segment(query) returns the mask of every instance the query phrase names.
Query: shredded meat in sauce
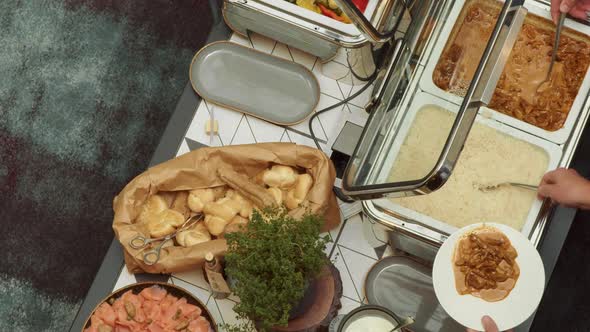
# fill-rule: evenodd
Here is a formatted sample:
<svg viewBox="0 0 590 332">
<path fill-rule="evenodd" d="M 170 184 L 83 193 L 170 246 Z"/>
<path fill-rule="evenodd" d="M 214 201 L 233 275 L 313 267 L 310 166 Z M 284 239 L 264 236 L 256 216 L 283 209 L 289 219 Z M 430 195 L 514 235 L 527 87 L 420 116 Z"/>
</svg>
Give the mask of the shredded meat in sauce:
<svg viewBox="0 0 590 332">
<path fill-rule="evenodd" d="M 590 48 L 589 43 L 578 38 L 573 38 L 577 33 L 570 29 L 564 29 L 559 46 L 556 64 L 553 68 L 550 83 L 537 91 L 537 87 L 544 79 L 548 69 L 555 32 L 552 23 L 535 15 L 528 14 L 493 96 L 489 107 L 495 110 L 549 131 L 554 131 L 562 128 L 590 64 Z M 498 6 L 490 6 L 473 4 L 462 9 L 468 11 L 461 25 L 454 26 L 458 30 L 449 41 L 435 69 L 433 76 L 434 83 L 443 90 L 459 95 L 464 95 L 474 74 L 485 47 L 486 42 L 490 37 L 500 10 Z"/>
<path fill-rule="evenodd" d="M 520 272 L 516 259 L 517 253 L 506 236 L 498 231 L 485 230 L 478 232 L 472 232 L 460 241 L 456 250 L 454 264 L 458 290 L 460 294 L 473 294 L 489 301 L 495 301 L 504 298 L 514 286 Z"/>
</svg>

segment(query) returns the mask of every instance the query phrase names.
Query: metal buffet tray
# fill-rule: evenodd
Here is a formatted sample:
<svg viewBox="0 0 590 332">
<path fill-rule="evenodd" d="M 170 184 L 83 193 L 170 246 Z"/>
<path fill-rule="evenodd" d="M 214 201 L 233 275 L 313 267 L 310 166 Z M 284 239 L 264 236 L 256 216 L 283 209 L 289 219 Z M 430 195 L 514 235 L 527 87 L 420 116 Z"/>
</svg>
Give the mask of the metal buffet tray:
<svg viewBox="0 0 590 332">
<path fill-rule="evenodd" d="M 319 57 L 323 62 L 328 61 L 335 56 L 339 48 L 358 48 L 369 45 L 371 41 L 364 32 L 360 30 L 353 24 L 345 24 L 296 5 L 284 0 L 224 0 L 223 13 L 225 21 L 233 31 L 245 35 L 250 31 L 255 32 L 291 46 L 298 48 Z M 367 7 L 363 15 L 371 25 L 380 30 L 394 32 L 405 8 L 406 2 L 398 0 L 369 0 Z"/>
<path fill-rule="evenodd" d="M 479 114 L 476 118 L 476 122 L 496 130 L 501 133 L 529 143 L 540 148 L 546 152 L 548 159 L 547 171 L 556 168 L 560 160 L 562 152 L 559 146 L 517 129 L 480 115 Z M 413 220 L 431 228 L 439 230 L 446 234 L 450 234 L 458 229 L 444 222 L 404 207 L 388 199 L 380 199 L 375 201 L 378 206 L 389 211 L 393 214 L 400 216 L 405 219 Z M 444 100 L 430 94 L 423 92 L 418 92 L 414 97 L 407 108 L 406 115 L 403 122 L 398 130 L 400 136 L 406 137 L 410 130 L 417 114 L 426 107 L 431 105 L 444 108 Z M 521 231 L 527 236 L 532 231 L 536 218 L 542 207 L 542 201 L 536 199 L 531 206 L 524 225 Z M 396 140 L 384 164 L 387 165 L 392 165 L 395 160 L 404 140 Z M 457 107 L 446 110 L 457 114 Z M 447 106 L 453 106 L 450 102 Z M 385 172 L 382 176 L 388 176 Z M 480 220 L 483 221 L 494 221 L 492 220 Z"/>
<path fill-rule="evenodd" d="M 452 144 L 458 138 L 451 132 L 442 156 L 430 177 L 420 181 L 395 183 L 383 183 L 383 177 L 388 174 L 391 166 L 387 159 L 394 141 L 391 136 L 399 135 L 405 118 L 411 107 L 403 107 L 411 104 L 419 88 L 422 76 L 431 76 L 426 68 L 430 60 L 437 61 L 439 56 L 433 56 L 433 50 L 447 42 L 442 28 L 454 24 L 451 13 L 460 11 L 461 7 L 456 3 L 464 1 L 441 0 L 430 3 L 425 15 L 411 24 L 407 34 L 397 45 L 393 60 L 386 73 L 381 73 L 384 83 L 377 86 L 371 105 L 371 114 L 343 178 L 343 189 L 350 196 L 359 199 L 364 199 L 363 208 L 368 217 L 394 230 L 392 237 L 400 249 L 411 253 L 420 252 L 419 257 L 431 260 L 440 246 L 454 229 L 448 225 L 426 220 L 392 207 L 390 201 L 383 198 L 426 194 L 442 186 L 452 171 L 455 160 L 443 159 L 445 151 L 458 157 L 462 143 Z M 571 161 L 590 113 L 589 88 L 584 86 L 580 93 L 583 102 L 566 141 L 561 146 L 534 137 L 518 127 L 508 129 L 519 136 L 529 138 L 551 152 L 550 167 L 568 167 Z M 478 109 L 486 104 L 485 99 L 472 98 L 474 89 L 476 97 L 491 97 L 496 84 L 485 84 L 483 92 L 477 81 L 498 79 L 503 69 L 503 65 L 496 71 L 490 70 L 489 62 L 492 54 L 498 54 L 497 46 L 489 43 L 484 56 L 488 64 L 480 63 L 475 79 L 467 94 L 472 93 L 469 100 L 464 100 L 456 122 L 466 121 L 464 117 L 474 117 Z M 536 247 L 541 242 L 545 227 L 550 218 L 552 211 L 550 202 L 545 201 L 534 206 L 523 231 Z M 492 39 L 500 40 L 498 29 L 505 29 L 498 24 Z M 482 119 L 492 124 L 497 120 L 493 119 Z M 494 126 L 509 128 L 497 122 Z M 457 131 L 467 136 L 471 124 L 466 132 Z M 446 160 L 441 165 L 440 160 Z"/>
<path fill-rule="evenodd" d="M 528 123 L 499 112 L 487 107 L 482 107 L 479 113 L 485 113 L 491 118 L 530 133 L 537 136 L 551 141 L 557 144 L 564 144 L 572 132 L 575 122 L 579 115 L 586 100 L 586 93 L 590 87 L 590 75 L 587 74 L 580 87 L 579 92 L 573 103 L 565 123 L 563 127 L 556 131 L 548 131 Z M 426 63 L 425 72 L 422 76 L 420 82 L 421 89 L 457 104 L 461 103 L 464 98 L 441 89 L 433 81 L 433 74 L 441 55 L 445 49 L 447 41 L 452 37 L 453 29 L 456 23 L 462 22 L 464 18 L 461 14 L 464 5 L 468 5 L 480 3 L 489 3 L 494 1 L 482 0 L 457 0 L 441 33 L 439 40 L 434 47 L 431 55 Z M 550 15 L 549 6 L 533 1 L 525 1 L 524 6 L 529 13 L 548 20 L 547 24 L 552 24 Z M 590 36 L 590 31 L 590 27 L 575 21 L 567 19 L 565 23 L 565 27 L 584 34 Z M 534 21 L 535 25 L 543 25 L 536 18 Z M 586 40 L 590 45 L 590 37 Z M 569 32 L 563 31 L 566 35 Z"/>
</svg>

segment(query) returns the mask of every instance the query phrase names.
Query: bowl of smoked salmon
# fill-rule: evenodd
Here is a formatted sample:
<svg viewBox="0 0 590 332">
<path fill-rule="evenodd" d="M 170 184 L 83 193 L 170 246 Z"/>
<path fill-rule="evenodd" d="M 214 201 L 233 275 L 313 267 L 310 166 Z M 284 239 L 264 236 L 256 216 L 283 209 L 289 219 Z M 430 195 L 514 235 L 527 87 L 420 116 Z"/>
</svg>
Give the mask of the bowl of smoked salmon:
<svg viewBox="0 0 590 332">
<path fill-rule="evenodd" d="M 187 291 L 174 285 L 160 282 L 144 282 L 130 285 L 113 292 L 96 307 L 86 322 L 83 332 L 142 332 L 146 331 L 153 332 L 217 332 L 217 326 L 212 316 L 203 303 Z"/>
</svg>

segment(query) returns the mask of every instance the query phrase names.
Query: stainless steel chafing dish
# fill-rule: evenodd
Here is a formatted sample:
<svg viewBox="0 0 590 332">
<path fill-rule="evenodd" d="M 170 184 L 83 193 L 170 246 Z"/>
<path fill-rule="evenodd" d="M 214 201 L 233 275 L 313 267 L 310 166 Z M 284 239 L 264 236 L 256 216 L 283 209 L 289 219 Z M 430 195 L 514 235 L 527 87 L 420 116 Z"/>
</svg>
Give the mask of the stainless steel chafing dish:
<svg viewBox="0 0 590 332">
<path fill-rule="evenodd" d="M 352 198 L 363 200 L 363 210 L 367 216 L 393 230 L 392 234 L 396 247 L 432 261 L 438 248 L 455 228 L 441 225 L 393 208 L 389 198 L 428 194 L 441 188 L 451 175 L 479 111 L 488 105 L 528 11 L 549 18 L 549 4 L 545 1 L 506 0 L 466 96 L 458 101 L 443 96 L 438 100 L 439 106 L 449 109 L 456 109 L 454 122 L 440 155 L 431 166 L 431 171 L 421 178 L 411 178 L 391 183 L 388 178 L 395 147 L 405 138 L 402 134 L 413 109 L 414 97 L 423 93 L 423 75 L 432 64 L 437 62 L 441 43 L 445 44 L 450 31 L 463 6 L 464 0 L 423 0 L 411 9 L 415 11 L 408 31 L 403 39 L 396 41 L 393 56 L 381 72 L 368 109 L 370 116 L 345 172 L 342 183 L 343 191 Z M 583 83 L 579 92 L 577 110 L 571 110 L 574 124 L 568 131 L 567 140 L 561 144 L 535 137 L 510 124 L 511 130 L 531 136 L 531 143 L 544 148 L 550 155 L 550 167 L 568 167 L 571 161 L 589 116 L 588 86 Z M 552 212 L 551 202 L 545 201 L 532 208 L 526 225 L 522 231 L 537 247 L 540 243 L 546 226 Z M 587 34 L 590 30 L 580 25 L 574 28 Z M 590 78 L 587 72 L 585 82 Z"/>
<path fill-rule="evenodd" d="M 236 32 L 245 35 L 250 31 L 258 33 L 281 42 L 295 47 L 319 57 L 323 61 L 327 61 L 333 58 L 341 47 L 352 49 L 367 47 L 380 48 L 381 44 L 389 41 L 394 34 L 402 14 L 409 4 L 401 0 L 370 0 L 364 13 L 358 12 L 363 19 L 353 20 L 358 24 L 346 24 L 306 9 L 284 0 L 224 0 L 223 13 L 224 18 L 229 27 Z M 341 9 L 358 17 L 352 10 L 343 7 L 355 6 L 348 0 Z"/>
</svg>

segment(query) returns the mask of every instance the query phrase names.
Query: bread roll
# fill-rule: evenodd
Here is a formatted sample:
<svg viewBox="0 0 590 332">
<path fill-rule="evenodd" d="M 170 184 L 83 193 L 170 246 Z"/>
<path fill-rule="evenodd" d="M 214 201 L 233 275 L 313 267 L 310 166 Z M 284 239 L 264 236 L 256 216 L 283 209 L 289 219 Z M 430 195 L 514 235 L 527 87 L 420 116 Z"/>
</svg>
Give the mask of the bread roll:
<svg viewBox="0 0 590 332">
<path fill-rule="evenodd" d="M 161 196 L 157 195 L 151 195 L 144 203 L 141 209 L 141 211 L 137 219 L 137 223 L 143 223 L 147 224 L 154 220 L 157 215 L 164 210 L 168 209 L 168 206 L 166 202 Z"/>
<path fill-rule="evenodd" d="M 200 243 L 207 242 L 211 240 L 211 235 L 208 230 L 204 222 L 198 222 L 195 226 L 190 228 L 190 229 L 179 232 L 176 236 L 177 243 L 182 246 L 186 247 L 195 245 Z"/>
<path fill-rule="evenodd" d="M 292 167 L 281 165 L 274 165 L 271 169 L 266 171 L 263 175 L 263 182 L 270 187 L 275 187 L 283 189 L 288 189 L 292 187 L 295 183 L 297 179 L 297 173 Z"/>
<path fill-rule="evenodd" d="M 198 213 L 203 211 L 204 206 L 208 203 L 215 201 L 215 191 L 209 187 L 205 189 L 197 189 L 190 191 L 188 198 L 188 205 L 191 210 Z"/>
<path fill-rule="evenodd" d="M 253 179 L 252 177 L 252 182 L 258 185 L 263 186 L 265 185 L 263 178 L 264 174 L 267 170 L 266 170 L 259 172 Z"/>
<path fill-rule="evenodd" d="M 155 216 L 153 218 L 147 225 L 148 230 L 152 238 L 156 238 L 163 237 L 172 233 L 176 230 L 176 228 L 183 224 L 185 220 L 184 216 L 178 212 L 170 209 L 166 209 Z"/>
<path fill-rule="evenodd" d="M 226 197 L 230 198 L 231 202 L 229 203 L 233 208 L 237 210 L 240 216 L 244 218 L 249 218 L 251 214 L 253 209 L 253 205 L 251 202 L 235 191 L 230 189 L 226 195 Z"/>
<path fill-rule="evenodd" d="M 313 184 L 313 180 L 311 176 L 308 174 L 302 174 L 297 177 L 297 179 L 294 190 L 294 197 L 302 201 L 305 199 L 309 192 Z"/>
<path fill-rule="evenodd" d="M 176 193 L 171 191 L 163 191 L 161 192 L 157 192 L 158 196 L 162 197 L 165 202 L 166 202 L 168 208 L 169 207 L 171 206 L 176 195 Z"/>
<path fill-rule="evenodd" d="M 313 184 L 313 178 L 308 174 L 300 174 L 297 178 L 294 188 L 288 191 L 285 199 L 285 203 L 286 207 L 290 210 L 297 208 L 305 199 L 309 192 Z"/>
<path fill-rule="evenodd" d="M 291 191 L 288 191 L 284 201 L 286 207 L 290 210 L 297 208 L 302 201 L 296 198 L 295 195 L 295 191 L 293 190 L 289 190 Z"/>
<path fill-rule="evenodd" d="M 228 222 L 236 215 L 239 213 L 238 204 L 234 201 L 227 197 L 225 197 L 213 202 L 206 204 L 203 210 L 206 216 L 216 216 Z"/>
<path fill-rule="evenodd" d="M 161 238 L 173 233 L 176 229 L 176 228 L 169 223 L 163 222 L 158 221 L 160 220 L 154 220 L 148 224 L 148 228 L 150 235 L 150 237 L 155 238 Z"/>
<path fill-rule="evenodd" d="M 248 219 L 245 218 L 237 214 L 225 228 L 224 232 L 225 234 L 230 233 L 236 232 L 244 230 L 248 223 Z"/>
<path fill-rule="evenodd" d="M 160 212 L 157 218 L 161 221 L 159 222 L 167 223 L 174 227 L 178 227 L 182 225 L 185 221 L 185 219 L 183 215 L 179 212 L 171 209 L 167 209 L 161 212 Z"/>
<path fill-rule="evenodd" d="M 189 217 L 190 215 L 190 211 L 191 211 L 188 205 L 188 199 L 189 193 L 186 191 L 178 191 L 171 205 L 171 209 L 176 211 L 180 213 L 184 216 L 185 219 Z"/>
<path fill-rule="evenodd" d="M 246 176 L 228 168 L 219 168 L 217 172 L 221 180 L 227 184 L 236 192 L 245 197 L 256 206 L 263 208 L 267 206 L 271 206 L 275 204 L 273 197 L 266 191 L 265 187 L 258 185 L 253 182 Z"/>
<path fill-rule="evenodd" d="M 283 202 L 283 195 L 282 191 L 278 188 L 274 187 L 271 187 L 266 190 L 273 196 L 278 206 L 281 206 Z"/>
<path fill-rule="evenodd" d="M 228 187 L 224 185 L 220 186 L 211 188 L 213 190 L 214 200 L 216 200 L 226 196 L 227 190 L 228 192 Z"/>
<path fill-rule="evenodd" d="M 223 233 L 226 226 L 229 222 L 217 216 L 213 215 L 206 215 L 204 221 L 207 228 L 211 235 L 218 236 Z"/>
</svg>

